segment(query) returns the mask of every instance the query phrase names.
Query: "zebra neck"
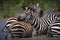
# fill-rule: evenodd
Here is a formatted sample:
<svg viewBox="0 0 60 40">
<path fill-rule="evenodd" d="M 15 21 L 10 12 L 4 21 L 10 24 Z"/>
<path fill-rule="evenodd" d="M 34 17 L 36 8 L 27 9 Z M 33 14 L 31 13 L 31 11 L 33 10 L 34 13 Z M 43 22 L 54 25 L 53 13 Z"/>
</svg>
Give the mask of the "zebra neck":
<svg viewBox="0 0 60 40">
<path fill-rule="evenodd" d="M 32 24 L 35 29 L 38 30 L 40 29 L 40 19 L 39 19 L 35 17 L 34 17 L 32 21 Z"/>
</svg>

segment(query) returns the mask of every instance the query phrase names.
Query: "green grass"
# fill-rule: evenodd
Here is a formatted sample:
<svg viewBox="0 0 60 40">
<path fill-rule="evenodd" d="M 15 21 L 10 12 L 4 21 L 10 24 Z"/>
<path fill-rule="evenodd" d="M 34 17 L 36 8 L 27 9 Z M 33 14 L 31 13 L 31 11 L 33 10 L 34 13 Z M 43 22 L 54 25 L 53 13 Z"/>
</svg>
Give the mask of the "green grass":
<svg viewBox="0 0 60 40">
<path fill-rule="evenodd" d="M 40 4 L 38 5 L 42 8 L 40 9 L 46 10 L 52 8 L 57 8 L 55 7 L 60 8 L 60 0 L 53 1 L 51 0 L 52 1 L 47 0 L 49 1 L 43 0 L 36 0 L 38 1 L 34 0 L 1 0 L 0 3 L 1 4 L 0 7 L 0 18 L 3 17 L 1 18 L 6 17 L 15 16 L 16 13 L 20 10 L 22 9 L 20 8 L 25 8 L 27 6 L 31 3 L 37 4 L 38 3 Z M 1 10 L 1 8 L 2 8 L 2 9 Z"/>
</svg>

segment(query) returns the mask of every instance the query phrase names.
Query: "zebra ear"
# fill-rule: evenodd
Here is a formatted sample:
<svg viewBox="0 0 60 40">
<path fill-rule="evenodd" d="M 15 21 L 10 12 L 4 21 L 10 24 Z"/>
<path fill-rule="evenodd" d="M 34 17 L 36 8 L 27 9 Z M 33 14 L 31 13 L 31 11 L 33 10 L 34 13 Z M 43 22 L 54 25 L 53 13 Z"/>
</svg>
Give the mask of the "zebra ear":
<svg viewBox="0 0 60 40">
<path fill-rule="evenodd" d="M 29 7 L 25 7 L 26 11 L 28 8 Z"/>
<path fill-rule="evenodd" d="M 30 9 L 28 8 L 30 7 L 25 7 L 26 10 Z"/>
<path fill-rule="evenodd" d="M 36 5 L 38 8 L 39 4 L 39 3 L 37 3 Z"/>
</svg>

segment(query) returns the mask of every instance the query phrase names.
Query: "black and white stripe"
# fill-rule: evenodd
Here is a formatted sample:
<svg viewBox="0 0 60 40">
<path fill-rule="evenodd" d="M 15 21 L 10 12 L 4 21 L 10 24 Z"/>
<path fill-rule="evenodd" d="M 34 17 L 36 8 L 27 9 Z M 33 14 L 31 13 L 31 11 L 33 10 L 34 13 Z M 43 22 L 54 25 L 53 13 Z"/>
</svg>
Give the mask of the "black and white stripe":
<svg viewBox="0 0 60 40">
<path fill-rule="evenodd" d="M 5 26 L 7 30 L 8 30 L 12 37 L 15 37 L 15 36 L 21 36 L 16 34 L 21 34 L 22 35 L 22 33 L 19 33 L 19 31 L 18 31 L 19 29 L 17 29 L 18 27 L 22 25 L 17 24 L 16 22 L 19 22 L 17 21 L 17 17 L 12 17 L 7 19 L 6 24 Z M 8 35 L 6 35 L 6 38 Z M 16 28 L 14 29 L 14 27 Z M 16 32 L 14 33 L 14 31 Z M 14 33 L 14 35 L 12 35 Z M 15 23 L 15 24 L 14 24 Z M 16 25 L 15 24 L 16 24 Z M 13 25 L 14 25 L 14 26 Z M 12 31 L 13 30 L 13 31 Z"/>
<path fill-rule="evenodd" d="M 10 28 L 9 28 L 14 38 L 15 37 L 24 37 L 25 35 L 25 30 L 22 26 L 22 25 L 18 23 L 14 23 L 10 25 Z"/>
<path fill-rule="evenodd" d="M 60 36 L 60 17 L 57 15 L 55 18 L 55 22 L 53 24 L 52 23 L 48 29 L 48 34 L 47 32 L 48 36 L 53 36 L 51 37 L 56 36 Z"/>
<path fill-rule="evenodd" d="M 52 37 L 56 36 L 60 36 L 60 23 L 55 23 L 53 24 L 52 24 L 48 30 L 48 36 L 52 36 Z"/>
<path fill-rule="evenodd" d="M 8 33 L 10 33 L 12 37 L 31 37 L 32 35 L 33 29 L 31 25 L 30 24 L 23 21 L 19 21 L 18 22 L 17 17 L 13 17 L 9 18 L 6 22 L 6 24 L 4 28 L 6 27 L 6 28 L 9 32 Z M 6 38 L 7 38 L 8 34 L 7 33 Z"/>
<path fill-rule="evenodd" d="M 6 28 L 8 28 L 12 23 L 17 22 L 17 17 L 10 17 L 12 18 L 8 18 L 6 22 Z"/>
<path fill-rule="evenodd" d="M 53 23 L 55 20 L 55 14 L 53 13 L 49 13 L 40 18 L 41 17 L 37 17 L 32 11 L 28 10 L 28 12 L 24 14 L 23 15 L 23 16 L 20 15 L 21 18 L 19 19 L 18 17 L 18 20 L 23 20 L 27 21 L 31 23 L 32 26 L 33 24 L 33 26 L 37 31 L 39 34 L 42 33 L 46 33 L 43 31 L 47 31 L 49 24 L 50 26 L 52 22 Z"/>
<path fill-rule="evenodd" d="M 8 29 L 8 28 L 12 23 L 17 22 L 17 17 L 11 17 L 7 19 L 6 18 L 6 22 L 5 25 L 2 30 L 3 32 L 5 27 L 6 28 Z"/>
</svg>

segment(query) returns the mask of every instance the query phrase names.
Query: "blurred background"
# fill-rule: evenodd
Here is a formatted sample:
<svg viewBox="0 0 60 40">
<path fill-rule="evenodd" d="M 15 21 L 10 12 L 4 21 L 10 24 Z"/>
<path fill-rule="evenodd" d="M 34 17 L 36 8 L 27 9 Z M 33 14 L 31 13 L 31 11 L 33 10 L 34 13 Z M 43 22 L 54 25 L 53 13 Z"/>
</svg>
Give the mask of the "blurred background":
<svg viewBox="0 0 60 40">
<path fill-rule="evenodd" d="M 43 10 L 53 9 L 57 9 L 60 10 L 60 0 L 0 0 L 0 18 L 4 18 L 14 16 L 18 13 L 22 12 L 26 6 L 27 6 L 31 3 L 37 4 L 38 3 L 40 8 Z"/>
</svg>

